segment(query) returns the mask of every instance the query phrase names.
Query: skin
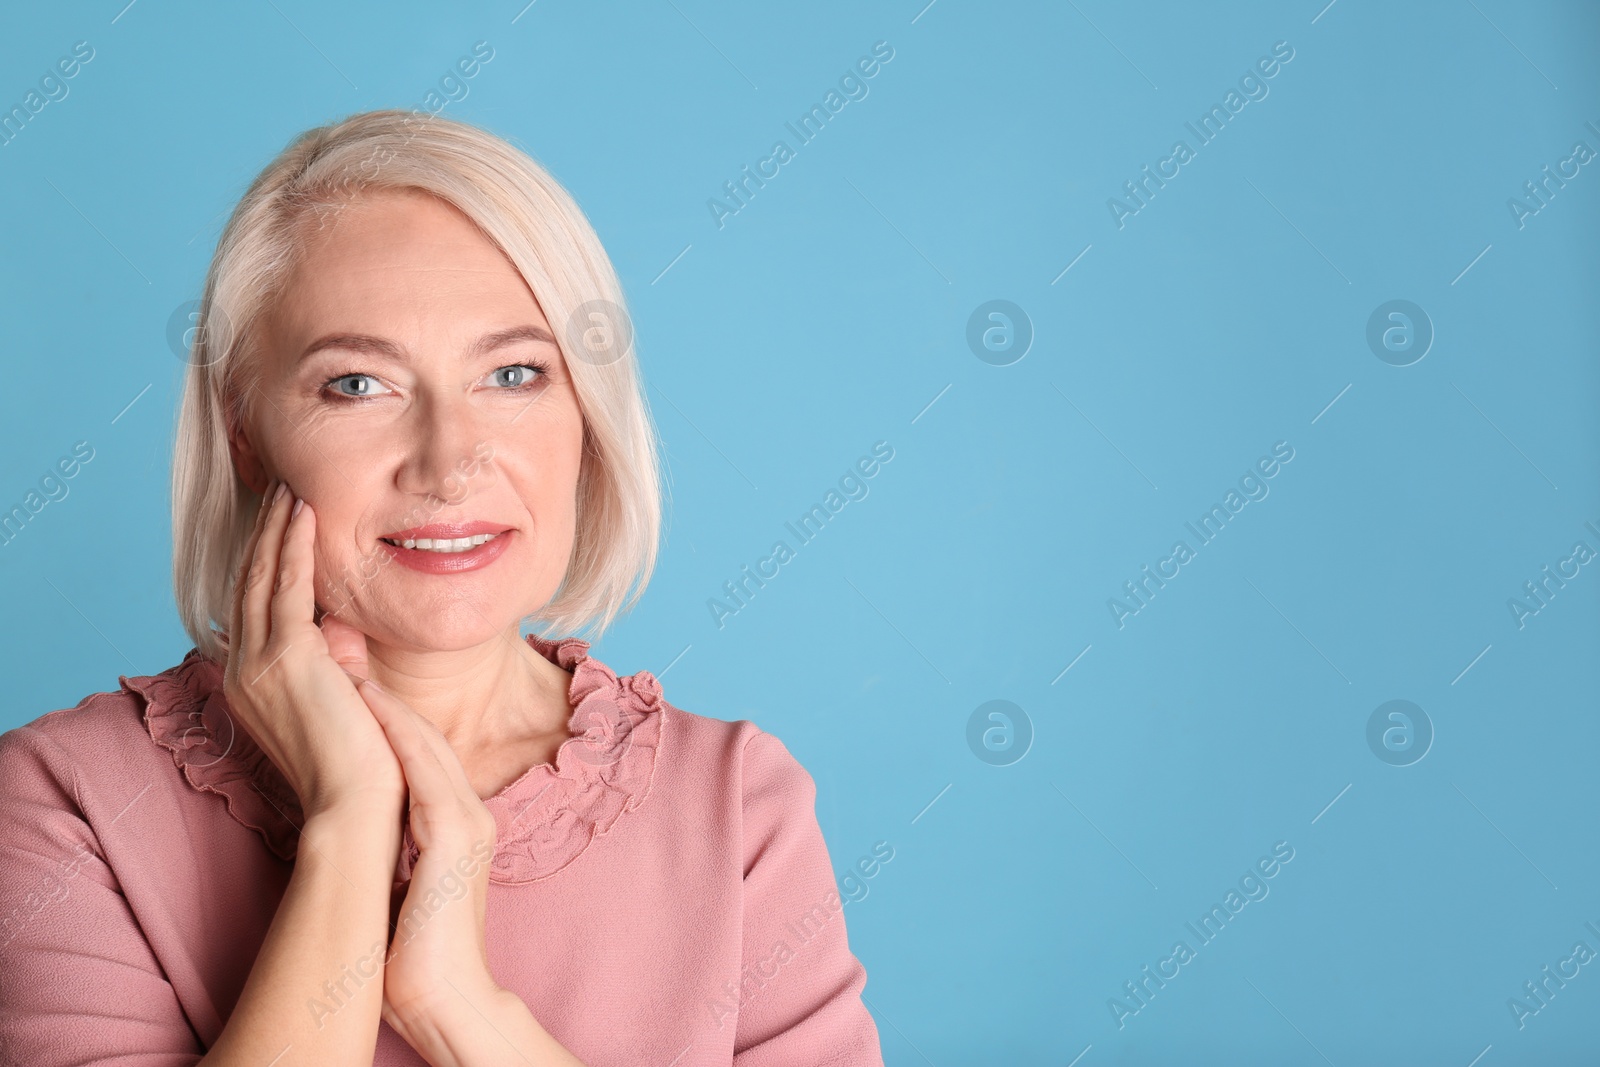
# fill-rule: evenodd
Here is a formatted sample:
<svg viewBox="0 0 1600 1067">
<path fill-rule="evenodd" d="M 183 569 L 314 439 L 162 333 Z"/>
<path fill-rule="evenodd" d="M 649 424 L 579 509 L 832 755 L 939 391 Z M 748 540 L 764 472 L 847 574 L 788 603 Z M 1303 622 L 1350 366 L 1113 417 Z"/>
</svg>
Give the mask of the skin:
<svg viewBox="0 0 1600 1067">
<path fill-rule="evenodd" d="M 489 973 L 484 945 L 488 865 L 470 860 L 494 842 L 495 821 L 482 802 L 536 764 L 549 762 L 568 732 L 570 675 L 521 641 L 519 621 L 547 603 L 564 577 L 576 529 L 576 491 L 584 449 L 583 416 L 561 352 L 552 341 L 520 339 L 490 351 L 468 351 L 480 338 L 515 326 L 555 331 L 515 267 L 464 215 L 427 193 L 371 192 L 306 230 L 305 254 L 264 321 L 245 420 L 229 433 L 235 468 L 246 485 L 267 496 L 241 568 L 230 640 L 229 705 L 297 789 L 312 828 L 333 844 L 315 851 L 330 858 L 341 841 L 395 833 L 401 792 L 421 854 L 399 915 L 409 914 L 442 879 L 460 877 L 470 891 L 391 943 L 383 965 L 382 1016 L 433 1064 L 497 1063 L 511 1043 L 529 1063 L 577 1063 Z M 387 561 L 379 537 L 424 523 L 475 520 L 512 527 L 505 553 L 486 567 L 461 574 L 427 574 Z M 278 957 L 314 952 L 313 907 L 296 899 L 296 917 L 275 919 Z M 359 335 L 387 342 L 395 352 L 346 343 L 305 352 L 331 335 Z M 276 962 L 284 995 L 303 994 L 304 980 Z M 265 1041 L 270 1028 L 269 990 L 252 1005 Z M 332 876 L 303 892 L 347 892 Z M 368 910 L 364 898 L 336 905 Z"/>
<path fill-rule="evenodd" d="M 534 296 L 509 261 L 454 209 L 427 195 L 382 193 L 346 208 L 315 238 L 266 323 L 249 423 L 232 438 L 237 469 L 246 484 L 259 491 L 270 477 L 282 480 L 316 512 L 315 569 L 320 604 L 365 636 L 372 678 L 444 732 L 482 794 L 491 795 L 533 763 L 546 762 L 566 733 L 568 675 L 520 641 L 517 621 L 551 599 L 563 576 L 573 543 L 584 428 L 578 400 L 557 345 L 523 341 L 467 362 L 462 353 L 478 336 L 527 323 L 553 332 Z M 369 582 L 361 579 L 363 558 L 382 559 L 379 536 L 423 522 L 480 519 L 517 527 L 510 549 L 489 568 L 452 577 L 421 574 L 391 563 Z M 402 359 L 336 347 L 295 362 L 313 341 L 338 332 L 389 339 L 405 350 Z M 484 384 L 498 369 L 530 358 L 551 368 L 541 389 L 508 389 Z M 351 379 L 324 384 L 342 374 L 363 374 L 371 397 L 351 401 L 338 394 L 362 387 Z M 470 479 L 459 474 L 488 442 L 495 458 Z"/>
</svg>

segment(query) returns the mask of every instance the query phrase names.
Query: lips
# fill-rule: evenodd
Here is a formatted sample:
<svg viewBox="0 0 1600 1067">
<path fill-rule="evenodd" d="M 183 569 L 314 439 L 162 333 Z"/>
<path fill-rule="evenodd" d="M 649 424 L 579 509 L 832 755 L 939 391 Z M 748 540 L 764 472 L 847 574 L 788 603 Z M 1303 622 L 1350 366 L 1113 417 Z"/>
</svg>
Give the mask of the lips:
<svg viewBox="0 0 1600 1067">
<path fill-rule="evenodd" d="M 396 531 L 380 536 L 380 542 L 395 560 L 414 570 L 437 574 L 451 574 L 474 570 L 487 565 L 504 553 L 515 535 L 515 529 L 491 522 L 474 521 L 463 523 L 435 523 Z"/>
<path fill-rule="evenodd" d="M 417 541 L 425 536 L 430 541 L 450 541 L 456 537 L 471 537 L 481 533 L 503 533 L 511 528 L 503 523 L 469 522 L 471 523 L 431 523 L 425 526 L 412 526 L 406 530 L 398 530 L 393 533 L 379 534 L 380 541 Z"/>
</svg>

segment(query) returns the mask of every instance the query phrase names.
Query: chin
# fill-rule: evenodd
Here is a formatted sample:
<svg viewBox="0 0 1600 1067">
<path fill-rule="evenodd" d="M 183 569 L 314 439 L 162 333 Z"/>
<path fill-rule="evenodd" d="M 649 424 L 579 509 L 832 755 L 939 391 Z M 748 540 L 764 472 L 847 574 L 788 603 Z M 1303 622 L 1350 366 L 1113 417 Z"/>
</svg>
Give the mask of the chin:
<svg viewBox="0 0 1600 1067">
<path fill-rule="evenodd" d="M 499 596 L 480 601 L 456 599 L 450 602 L 427 606 L 412 604 L 403 606 L 399 612 L 383 619 L 374 619 L 373 637 L 380 631 L 393 634 L 397 644 L 440 651 L 454 651 L 473 647 L 502 637 L 507 629 L 515 626 L 525 614 L 516 607 L 499 601 Z"/>
<path fill-rule="evenodd" d="M 503 637 L 506 630 L 515 626 L 529 613 L 496 601 L 501 598 L 495 597 L 479 602 L 464 602 L 460 599 L 435 605 L 416 603 L 393 605 L 356 604 L 351 609 L 329 613 L 364 634 L 371 643 L 423 651 L 458 651 L 472 648 Z"/>
</svg>

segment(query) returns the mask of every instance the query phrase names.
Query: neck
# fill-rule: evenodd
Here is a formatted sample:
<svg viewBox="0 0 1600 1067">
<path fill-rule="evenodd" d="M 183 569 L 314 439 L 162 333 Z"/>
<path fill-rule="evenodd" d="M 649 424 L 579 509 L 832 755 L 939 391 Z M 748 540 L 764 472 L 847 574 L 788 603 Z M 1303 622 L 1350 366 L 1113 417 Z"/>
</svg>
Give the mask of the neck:
<svg viewBox="0 0 1600 1067">
<path fill-rule="evenodd" d="M 371 676 L 380 686 L 438 727 L 462 759 L 531 736 L 563 733 L 571 711 L 567 696 L 572 675 L 544 657 L 521 637 L 515 624 L 508 631 L 478 646 L 452 651 L 405 649 L 368 643 L 368 659 Z"/>
</svg>

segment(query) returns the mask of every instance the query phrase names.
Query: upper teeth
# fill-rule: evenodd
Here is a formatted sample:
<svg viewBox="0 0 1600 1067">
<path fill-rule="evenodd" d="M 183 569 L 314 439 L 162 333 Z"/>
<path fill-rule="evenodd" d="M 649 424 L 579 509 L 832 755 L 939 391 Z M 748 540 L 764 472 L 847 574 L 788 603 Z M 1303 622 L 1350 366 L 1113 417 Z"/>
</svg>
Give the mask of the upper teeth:
<svg viewBox="0 0 1600 1067">
<path fill-rule="evenodd" d="M 465 551 L 494 539 L 498 534 L 480 534 L 454 539 L 406 539 L 398 541 L 387 538 L 383 539 L 390 544 L 397 544 L 403 548 L 446 553 Z"/>
</svg>

